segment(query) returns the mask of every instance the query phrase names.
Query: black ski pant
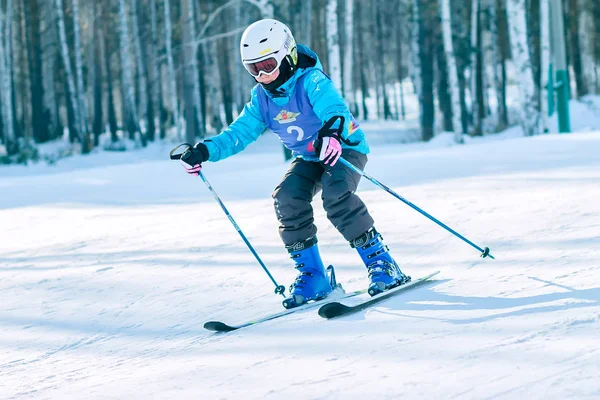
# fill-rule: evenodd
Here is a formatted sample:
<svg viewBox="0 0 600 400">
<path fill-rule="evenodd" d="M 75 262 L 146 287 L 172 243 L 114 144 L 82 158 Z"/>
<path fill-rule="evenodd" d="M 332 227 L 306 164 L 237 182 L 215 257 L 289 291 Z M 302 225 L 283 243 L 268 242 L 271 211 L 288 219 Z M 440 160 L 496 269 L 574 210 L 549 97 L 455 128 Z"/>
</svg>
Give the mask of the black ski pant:
<svg viewBox="0 0 600 400">
<path fill-rule="evenodd" d="M 324 165 L 319 162 L 311 162 L 297 157 L 291 164 L 289 169 L 273 193 L 275 212 L 280 223 L 279 230 L 280 235 L 285 245 L 289 246 L 295 243 L 304 241 L 316 235 L 318 229 L 314 224 L 312 201 L 314 196 L 320 191 L 323 204 L 327 217 L 347 241 L 351 241 L 364 233 L 373 226 L 374 222 L 362 200 L 355 193 L 361 176 L 348 168 L 338 161 L 334 167 Z M 344 149 L 342 157 L 360 169 L 364 169 L 367 162 L 367 156 L 356 151 Z"/>
</svg>

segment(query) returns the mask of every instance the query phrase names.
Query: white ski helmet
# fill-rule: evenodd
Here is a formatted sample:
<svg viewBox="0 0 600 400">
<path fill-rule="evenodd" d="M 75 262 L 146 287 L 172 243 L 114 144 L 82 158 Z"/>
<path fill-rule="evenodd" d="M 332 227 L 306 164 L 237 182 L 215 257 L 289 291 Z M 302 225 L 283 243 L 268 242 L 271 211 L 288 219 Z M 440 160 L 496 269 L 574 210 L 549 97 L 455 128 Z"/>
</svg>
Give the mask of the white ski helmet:
<svg viewBox="0 0 600 400">
<path fill-rule="evenodd" d="M 255 78 L 262 74 L 267 75 L 273 74 L 281 65 L 286 58 L 289 64 L 293 69 L 297 62 L 297 54 L 296 43 L 289 28 L 285 24 L 273 19 L 264 19 L 256 22 L 247 27 L 242 36 L 240 44 L 240 49 L 242 62 L 247 71 Z"/>
</svg>

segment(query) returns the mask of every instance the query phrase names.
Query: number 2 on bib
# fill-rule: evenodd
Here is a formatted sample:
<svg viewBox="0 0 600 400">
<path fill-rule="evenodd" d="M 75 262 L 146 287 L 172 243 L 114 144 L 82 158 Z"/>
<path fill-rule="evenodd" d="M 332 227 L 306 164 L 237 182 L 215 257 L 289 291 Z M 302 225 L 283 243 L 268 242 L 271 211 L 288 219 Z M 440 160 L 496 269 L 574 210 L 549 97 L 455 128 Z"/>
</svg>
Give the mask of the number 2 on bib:
<svg viewBox="0 0 600 400">
<path fill-rule="evenodd" d="M 287 128 L 287 132 L 291 134 L 297 133 L 297 141 L 299 142 L 303 140 L 304 138 L 304 130 L 301 128 L 297 126 L 290 126 Z"/>
</svg>

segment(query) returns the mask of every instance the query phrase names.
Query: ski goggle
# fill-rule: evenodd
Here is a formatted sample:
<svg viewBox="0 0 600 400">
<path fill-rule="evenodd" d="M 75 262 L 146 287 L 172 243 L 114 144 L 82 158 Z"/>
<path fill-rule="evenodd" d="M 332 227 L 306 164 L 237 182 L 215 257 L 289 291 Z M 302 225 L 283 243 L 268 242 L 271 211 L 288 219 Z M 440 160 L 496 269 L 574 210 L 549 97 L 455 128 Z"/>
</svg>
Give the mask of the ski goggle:
<svg viewBox="0 0 600 400">
<path fill-rule="evenodd" d="M 242 63 L 246 69 L 253 77 L 257 78 L 262 74 L 267 75 L 271 75 L 280 67 L 281 63 L 280 59 L 276 57 L 277 53 L 276 53 L 265 59 L 257 61 L 246 61 Z"/>
</svg>

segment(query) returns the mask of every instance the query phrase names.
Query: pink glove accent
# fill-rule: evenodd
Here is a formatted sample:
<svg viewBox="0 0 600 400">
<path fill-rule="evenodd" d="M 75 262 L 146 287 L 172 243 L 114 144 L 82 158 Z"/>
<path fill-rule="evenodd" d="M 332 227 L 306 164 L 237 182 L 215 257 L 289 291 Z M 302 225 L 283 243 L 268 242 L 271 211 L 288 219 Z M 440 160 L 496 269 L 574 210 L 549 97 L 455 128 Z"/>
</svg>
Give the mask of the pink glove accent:
<svg viewBox="0 0 600 400">
<path fill-rule="evenodd" d="M 324 137 L 323 140 L 319 158 L 324 164 L 328 164 L 333 167 L 336 163 L 342 154 L 342 150 L 340 142 L 334 137 Z"/>
<path fill-rule="evenodd" d="M 200 164 L 195 164 L 194 166 L 190 166 L 190 165 L 182 161 L 181 162 L 181 163 L 184 167 L 187 173 L 191 175 L 199 176 L 199 172 L 201 169 L 202 168 Z"/>
</svg>

